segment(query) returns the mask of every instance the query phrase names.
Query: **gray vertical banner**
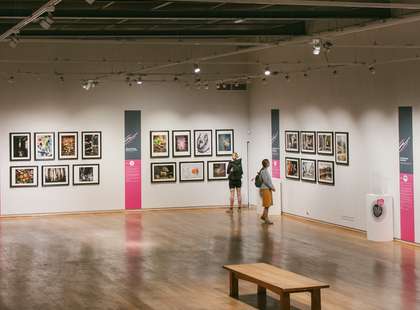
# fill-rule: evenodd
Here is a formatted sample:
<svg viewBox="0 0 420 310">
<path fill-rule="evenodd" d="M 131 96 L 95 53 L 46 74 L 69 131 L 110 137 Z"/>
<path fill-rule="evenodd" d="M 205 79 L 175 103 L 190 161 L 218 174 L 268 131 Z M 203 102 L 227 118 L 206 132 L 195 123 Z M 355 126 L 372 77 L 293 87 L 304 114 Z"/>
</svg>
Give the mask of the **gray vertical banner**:
<svg viewBox="0 0 420 310">
<path fill-rule="evenodd" d="M 275 178 L 279 179 L 281 175 L 280 170 L 280 117 L 279 119 L 280 114 L 278 109 L 272 109 L 271 112 L 271 139 L 272 161 L 272 174 L 273 178 Z"/>
</svg>

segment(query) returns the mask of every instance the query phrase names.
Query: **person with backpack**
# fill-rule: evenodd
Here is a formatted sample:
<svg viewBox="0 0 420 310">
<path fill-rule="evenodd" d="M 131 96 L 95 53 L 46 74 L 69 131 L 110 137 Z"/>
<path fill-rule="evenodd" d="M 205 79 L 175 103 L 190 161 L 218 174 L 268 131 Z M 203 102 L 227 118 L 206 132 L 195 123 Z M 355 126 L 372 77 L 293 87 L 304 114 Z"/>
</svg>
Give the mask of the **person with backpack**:
<svg viewBox="0 0 420 310">
<path fill-rule="evenodd" d="M 268 170 L 270 163 L 268 159 L 264 159 L 262 162 L 262 168 L 258 173 L 255 179 L 255 183 L 256 187 L 260 188 L 260 194 L 262 198 L 262 202 L 264 209 L 261 219 L 265 224 L 274 224 L 268 218 L 268 213 L 269 207 L 273 205 L 272 192 L 275 192 L 275 188 L 272 182 L 271 176 Z"/>
<path fill-rule="evenodd" d="M 228 212 L 232 212 L 234 203 L 235 191 L 236 190 L 238 205 L 238 211 L 240 211 L 242 206 L 241 192 L 242 180 L 243 171 L 242 166 L 242 161 L 239 157 L 238 153 L 234 152 L 232 155 L 232 160 L 229 162 L 227 170 L 229 182 L 230 196 L 230 207 Z"/>
</svg>

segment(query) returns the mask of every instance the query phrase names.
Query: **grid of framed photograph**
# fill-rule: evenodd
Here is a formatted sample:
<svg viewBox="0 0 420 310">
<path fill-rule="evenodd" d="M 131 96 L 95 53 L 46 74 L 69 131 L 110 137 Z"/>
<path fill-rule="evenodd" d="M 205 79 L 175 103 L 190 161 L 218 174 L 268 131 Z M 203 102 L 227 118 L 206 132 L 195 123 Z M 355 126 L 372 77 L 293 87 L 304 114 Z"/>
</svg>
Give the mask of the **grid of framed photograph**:
<svg viewBox="0 0 420 310">
<path fill-rule="evenodd" d="M 173 157 L 191 157 L 191 131 L 189 130 L 175 130 L 173 131 L 172 132 L 172 145 Z"/>
<path fill-rule="evenodd" d="M 212 148 L 213 148 L 212 139 L 213 131 L 210 129 L 206 130 L 194 130 L 194 156 L 197 157 L 202 157 L 206 156 L 210 157 L 213 155 Z"/>
<path fill-rule="evenodd" d="M 228 178 L 227 168 L 228 168 L 229 161 L 208 161 L 207 164 L 207 177 L 208 181 L 227 180 Z"/>
<path fill-rule="evenodd" d="M 204 167 L 205 164 L 204 161 L 197 161 L 193 162 L 180 162 L 179 165 L 179 178 L 180 182 L 189 182 L 200 181 L 204 181 L 205 176 Z"/>
<path fill-rule="evenodd" d="M 53 132 L 40 132 L 38 133 L 34 133 L 34 141 L 35 155 L 34 157 L 36 161 L 49 160 L 54 160 L 55 158 L 55 133 Z"/>
<path fill-rule="evenodd" d="M 297 153 L 299 153 L 299 131 L 285 131 L 285 148 L 286 152 Z"/>
<path fill-rule="evenodd" d="M 315 131 L 301 131 L 300 134 L 301 147 L 301 151 L 302 153 L 315 154 L 316 152 L 316 135 Z"/>
<path fill-rule="evenodd" d="M 308 159 L 301 159 L 301 180 L 304 181 L 309 182 L 313 182 L 313 183 L 317 182 L 316 175 L 317 175 L 316 170 L 317 172 L 316 160 Z"/>
<path fill-rule="evenodd" d="M 14 188 L 38 187 L 38 167 L 36 166 L 11 166 L 10 169 L 10 188 Z"/>
<path fill-rule="evenodd" d="M 330 161 L 318 160 L 317 165 L 317 171 L 318 183 L 322 184 L 333 185 L 335 184 L 334 163 L 334 161 Z"/>
<path fill-rule="evenodd" d="M 78 165 L 73 165 L 73 185 L 98 185 L 99 183 L 100 168 L 99 164 L 76 164 Z"/>
<path fill-rule="evenodd" d="M 286 178 L 296 180 L 300 180 L 300 159 L 298 158 L 285 157 L 285 164 Z"/>
<path fill-rule="evenodd" d="M 170 149 L 169 140 L 169 131 L 150 131 L 150 157 L 153 158 L 165 158 L 169 157 L 169 147 Z"/>
<path fill-rule="evenodd" d="M 334 136 L 333 132 L 317 132 L 317 153 L 321 155 L 334 155 Z"/>
<path fill-rule="evenodd" d="M 27 132 L 22 132 L 20 133 L 10 133 L 9 136 L 10 161 L 31 161 L 31 133 Z"/>
<path fill-rule="evenodd" d="M 82 159 L 101 159 L 102 157 L 102 133 L 99 131 L 84 131 L 81 133 L 82 141 Z"/>
<path fill-rule="evenodd" d="M 44 187 L 57 186 L 65 186 L 69 185 L 69 165 L 46 165 L 42 166 L 42 186 Z"/>
<path fill-rule="evenodd" d="M 335 160 L 337 165 L 349 165 L 349 134 L 346 132 L 335 132 Z"/>
<path fill-rule="evenodd" d="M 216 156 L 228 156 L 233 154 L 234 150 L 234 130 L 232 129 L 218 129 L 220 130 L 216 130 Z"/>
<path fill-rule="evenodd" d="M 151 163 L 151 179 L 152 183 L 167 183 L 176 182 L 177 178 L 176 173 L 176 163 L 174 162 L 164 162 L 160 163 Z"/>
<path fill-rule="evenodd" d="M 58 135 L 58 158 L 61 160 L 73 160 L 78 159 L 78 132 L 59 132 Z"/>
</svg>

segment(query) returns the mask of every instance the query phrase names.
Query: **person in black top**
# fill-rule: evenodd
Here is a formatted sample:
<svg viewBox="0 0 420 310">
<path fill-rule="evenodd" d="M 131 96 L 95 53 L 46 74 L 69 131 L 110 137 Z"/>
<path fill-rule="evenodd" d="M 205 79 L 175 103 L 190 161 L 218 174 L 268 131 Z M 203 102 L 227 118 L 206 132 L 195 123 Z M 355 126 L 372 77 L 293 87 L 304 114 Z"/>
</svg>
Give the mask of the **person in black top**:
<svg viewBox="0 0 420 310">
<path fill-rule="evenodd" d="M 238 205 L 238 210 L 240 211 L 242 206 L 241 191 L 242 181 L 241 181 L 243 173 L 242 165 L 242 161 L 239 157 L 238 153 L 234 152 L 232 155 L 232 160 L 229 162 L 227 170 L 229 182 L 230 196 L 230 208 L 228 212 L 232 212 L 233 210 L 235 191 L 236 189 Z"/>
</svg>

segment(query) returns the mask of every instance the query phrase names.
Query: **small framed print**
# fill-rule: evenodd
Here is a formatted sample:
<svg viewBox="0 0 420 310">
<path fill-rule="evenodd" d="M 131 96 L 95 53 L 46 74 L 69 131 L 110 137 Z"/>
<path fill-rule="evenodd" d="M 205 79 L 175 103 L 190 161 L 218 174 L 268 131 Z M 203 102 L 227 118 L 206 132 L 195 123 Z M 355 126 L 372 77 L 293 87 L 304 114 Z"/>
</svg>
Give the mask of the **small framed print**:
<svg viewBox="0 0 420 310">
<path fill-rule="evenodd" d="M 170 162 L 166 163 L 151 163 L 151 182 L 154 183 L 167 183 L 176 182 L 176 163 L 174 162 Z"/>
<path fill-rule="evenodd" d="M 169 157 L 169 131 L 150 131 L 150 157 L 153 158 L 165 158 Z"/>
<path fill-rule="evenodd" d="M 233 154 L 234 150 L 234 130 L 232 129 L 218 129 L 220 130 L 216 130 L 216 156 L 228 156 Z"/>
<path fill-rule="evenodd" d="M 45 132 L 41 133 L 34 133 L 35 155 L 35 159 L 36 161 L 47 160 L 54 160 L 55 158 L 55 134 L 52 132 Z"/>
<path fill-rule="evenodd" d="M 98 131 L 84 131 L 81 133 L 82 145 L 82 159 L 101 159 L 102 157 L 102 132 Z"/>
<path fill-rule="evenodd" d="M 334 166 L 334 162 L 332 161 L 327 161 L 319 160 L 318 159 L 317 166 L 318 183 L 323 184 L 334 185 L 335 183 Z"/>
<path fill-rule="evenodd" d="M 301 131 L 300 135 L 301 147 L 301 151 L 302 153 L 306 153 L 315 154 L 316 152 L 316 135 L 315 131 Z"/>
<path fill-rule="evenodd" d="M 286 152 L 299 153 L 299 131 L 285 131 L 285 148 Z"/>
<path fill-rule="evenodd" d="M 317 153 L 321 155 L 334 155 L 334 143 L 333 132 L 317 132 Z"/>
<path fill-rule="evenodd" d="M 100 173 L 99 164 L 89 164 L 85 165 L 81 164 L 76 164 L 78 165 L 73 165 L 73 185 L 97 185 L 100 183 L 99 176 L 100 178 Z"/>
<path fill-rule="evenodd" d="M 58 158 L 61 160 L 73 160 L 78 159 L 78 132 L 59 132 L 58 135 Z"/>
<path fill-rule="evenodd" d="M 287 157 L 285 158 L 286 178 L 290 179 L 299 180 L 300 178 L 300 162 L 299 158 L 295 158 Z"/>
<path fill-rule="evenodd" d="M 349 165 L 349 136 L 348 132 L 335 132 L 335 158 L 336 164 L 341 165 Z"/>
<path fill-rule="evenodd" d="M 212 142 L 212 137 L 213 131 L 209 129 L 210 130 L 194 130 L 194 156 L 196 157 L 200 157 L 207 156 L 211 157 L 213 154 L 212 147 L 213 149 Z"/>
<path fill-rule="evenodd" d="M 205 181 L 204 180 L 204 161 L 197 161 L 193 162 L 180 162 L 179 164 L 179 168 L 180 182 Z"/>
<path fill-rule="evenodd" d="M 69 165 L 46 165 L 42 166 L 42 186 L 44 187 L 59 186 L 65 186 L 69 185 Z"/>
<path fill-rule="evenodd" d="M 315 183 L 316 181 L 316 160 L 308 159 L 301 159 L 301 164 L 300 162 L 301 168 L 301 179 L 302 181 L 313 182 Z"/>
<path fill-rule="evenodd" d="M 227 180 L 228 178 L 227 168 L 229 163 L 229 161 L 208 161 L 207 164 L 207 178 L 209 181 L 222 180 Z"/>
<path fill-rule="evenodd" d="M 175 130 L 173 131 L 172 132 L 172 147 L 173 157 L 191 157 L 191 131 L 189 130 Z"/>
<path fill-rule="evenodd" d="M 35 187 L 39 186 L 38 185 L 38 167 L 36 166 L 14 166 L 10 167 L 10 187 L 12 188 Z"/>
<path fill-rule="evenodd" d="M 10 133 L 9 136 L 10 161 L 31 161 L 31 133 L 27 132 L 23 132 L 17 133 Z"/>
</svg>

